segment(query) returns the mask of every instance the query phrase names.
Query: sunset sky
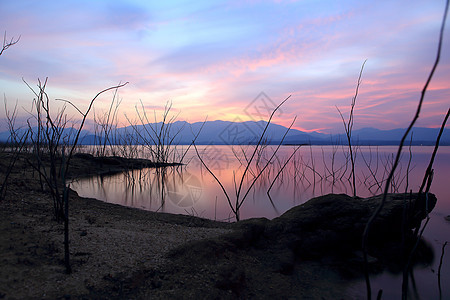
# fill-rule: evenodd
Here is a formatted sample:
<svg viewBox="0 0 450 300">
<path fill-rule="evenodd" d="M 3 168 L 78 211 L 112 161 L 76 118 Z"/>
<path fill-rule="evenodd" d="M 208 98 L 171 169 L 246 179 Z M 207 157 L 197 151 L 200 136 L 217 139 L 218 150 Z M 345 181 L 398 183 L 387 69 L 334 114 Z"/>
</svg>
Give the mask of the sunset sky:
<svg viewBox="0 0 450 300">
<path fill-rule="evenodd" d="M 261 118 L 255 111 L 262 102 L 279 104 L 287 96 L 292 95 L 275 119 L 276 124 L 288 125 L 296 114 L 295 128 L 306 131 L 341 132 L 343 127 L 336 106 L 344 112 L 348 111 L 362 63 L 367 59 L 355 111 L 355 128 L 372 127 L 383 129 L 406 127 L 414 114 L 421 91 L 435 58 L 439 31 L 445 4 L 445 0 L 371 1 L 138 1 L 45 1 L 1 0 L 0 5 L 0 33 L 6 32 L 8 39 L 20 36 L 20 41 L 0 55 L 0 91 L 11 109 L 18 100 L 21 120 L 28 117 L 33 95 L 21 78 L 32 86 L 48 77 L 48 93 L 51 99 L 63 98 L 76 104 L 80 109 L 85 110 L 90 100 L 99 91 L 122 82 L 130 82 L 118 92 L 121 102 L 119 116 L 121 124 L 128 125 L 124 114 L 134 120 L 136 106 L 141 99 L 148 112 L 162 109 L 167 101 L 173 101 L 173 113 L 179 113 L 178 119 L 193 122 L 207 120 L 241 121 Z M 450 103 L 450 28 L 447 24 L 440 64 L 428 92 L 418 126 L 438 128 Z M 106 111 L 113 94 L 109 91 L 95 103 L 97 114 Z M 0 109 L 0 118 L 4 118 L 5 110 L 3 102 Z M 74 110 L 68 112 L 78 119 Z"/>
</svg>

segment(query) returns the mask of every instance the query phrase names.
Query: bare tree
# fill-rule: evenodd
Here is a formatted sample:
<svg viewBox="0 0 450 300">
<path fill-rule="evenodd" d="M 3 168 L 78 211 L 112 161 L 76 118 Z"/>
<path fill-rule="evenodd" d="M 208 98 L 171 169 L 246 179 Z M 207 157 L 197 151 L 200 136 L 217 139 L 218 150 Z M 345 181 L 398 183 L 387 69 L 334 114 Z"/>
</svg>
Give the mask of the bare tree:
<svg viewBox="0 0 450 300">
<path fill-rule="evenodd" d="M 47 78 L 44 82 L 38 81 L 38 89 L 35 91 L 31 86 L 27 84 L 36 96 L 33 102 L 36 111 L 34 117 L 37 122 L 37 133 L 34 133 L 32 125 L 28 121 L 31 138 L 35 145 L 34 155 L 36 162 L 29 161 L 31 165 L 39 174 L 44 180 L 53 198 L 55 218 L 64 222 L 64 260 L 66 269 L 66 273 L 71 273 L 69 242 L 69 213 L 68 188 L 65 181 L 70 166 L 70 162 L 79 139 L 87 117 L 93 106 L 95 100 L 102 94 L 108 91 L 120 88 L 126 85 L 129 82 L 105 89 L 97 94 L 91 101 L 86 111 L 83 112 L 69 100 L 56 99 L 72 106 L 83 116 L 80 124 L 75 130 L 75 124 L 71 127 L 76 131 L 75 135 L 71 129 L 68 134 L 64 133 L 68 123 L 65 105 L 55 113 L 51 113 L 51 102 L 45 90 L 47 83 Z M 68 150 L 66 153 L 66 146 Z"/>
<path fill-rule="evenodd" d="M 11 144 L 11 148 L 13 155 L 7 168 L 2 184 L 0 188 L 0 201 L 3 197 L 6 189 L 8 178 L 15 164 L 15 163 L 27 140 L 28 134 L 23 134 L 19 137 L 18 131 L 16 130 L 14 125 L 16 117 L 17 109 L 17 103 L 11 115 L 9 112 L 6 103 L 6 98 L 5 101 L 5 111 L 9 129 L 10 133 L 10 138 L 9 143 Z M 20 40 L 20 35 L 16 40 L 13 36 L 10 40 L 7 39 L 6 30 L 4 34 L 3 43 L 0 52 L 0 57 L 6 49 L 14 45 Z"/>
<path fill-rule="evenodd" d="M 137 143 L 142 144 L 149 150 L 152 161 L 156 163 L 177 165 L 182 164 L 187 152 L 198 137 L 206 121 L 206 118 L 197 133 L 192 132 L 193 136 L 193 139 L 185 151 L 178 152 L 177 146 L 179 145 L 179 136 L 184 128 L 184 124 L 180 127 L 176 128 L 174 125 L 178 115 L 169 115 L 172 108 L 172 103 L 168 101 L 165 105 L 164 110 L 159 121 L 155 110 L 153 113 L 153 123 L 149 118 L 142 100 L 140 103 L 140 107 L 136 106 L 135 108 L 138 119 L 138 122 L 132 121 L 125 115 L 137 138 Z"/>
<path fill-rule="evenodd" d="M 29 131 L 22 131 L 15 126 L 17 114 L 17 101 L 12 111 L 8 110 L 6 98 L 5 97 L 4 103 L 5 107 L 5 111 L 8 128 L 10 136 L 6 143 L 6 146 L 11 155 L 8 166 L 7 166 L 6 170 L 1 170 L 2 174 L 5 171 L 0 188 L 0 201 L 2 200 L 6 192 L 7 187 L 8 179 L 15 165 L 27 142 Z"/>
<path fill-rule="evenodd" d="M 16 40 L 13 36 L 11 39 L 7 39 L 6 31 L 5 30 L 3 41 L 2 47 L 0 51 L 0 56 L 2 55 L 4 51 L 5 51 L 10 47 L 18 43 L 20 39 L 20 35 Z"/>
<path fill-rule="evenodd" d="M 236 198 L 234 204 L 232 201 L 227 191 L 221 182 L 206 164 L 202 158 L 195 144 L 193 144 L 198 158 L 202 164 L 220 186 L 237 221 L 240 221 L 240 209 L 252 188 L 275 157 L 287 134 L 293 125 L 296 119 L 296 116 L 282 137 L 277 147 L 261 169 L 255 174 L 251 180 L 247 189 L 244 188 L 244 180 L 249 173 L 252 165 L 257 157 L 258 150 L 262 147 L 268 128 L 276 111 L 291 97 L 289 96 L 278 105 L 272 112 L 260 136 L 258 141 L 249 158 L 245 158 L 245 168 L 239 180 L 239 185 L 234 175 L 233 179 Z"/>
<path fill-rule="evenodd" d="M 344 127 L 347 139 L 350 159 L 351 161 L 351 176 L 352 180 L 353 196 L 356 197 L 356 190 L 355 167 L 355 161 L 356 151 L 354 151 L 352 144 L 352 132 L 354 121 L 354 108 L 356 104 L 356 100 L 358 95 L 359 89 L 361 82 L 362 73 L 364 69 L 364 66 L 367 60 L 365 60 L 361 68 L 356 87 L 355 93 L 352 99 L 350 111 L 348 121 L 346 122 L 344 117 L 340 110 L 336 107 L 341 117 Z"/>
<path fill-rule="evenodd" d="M 422 90 L 418 105 L 414 116 L 403 136 L 400 142 L 393 165 L 385 184 L 384 189 L 383 197 L 379 205 L 368 221 L 364 230 L 362 240 L 362 247 L 364 259 L 364 269 L 367 292 L 367 298 L 371 300 L 371 288 L 368 267 L 367 253 L 368 243 L 368 236 L 373 223 L 380 213 L 385 203 L 391 182 L 400 159 L 405 140 L 419 117 L 427 89 L 431 81 L 435 71 L 436 70 L 440 60 L 445 25 L 450 1 L 447 0 L 441 25 L 437 52 L 435 60 L 425 84 Z M 406 295 L 404 292 L 401 298 L 405 299 Z"/>
</svg>

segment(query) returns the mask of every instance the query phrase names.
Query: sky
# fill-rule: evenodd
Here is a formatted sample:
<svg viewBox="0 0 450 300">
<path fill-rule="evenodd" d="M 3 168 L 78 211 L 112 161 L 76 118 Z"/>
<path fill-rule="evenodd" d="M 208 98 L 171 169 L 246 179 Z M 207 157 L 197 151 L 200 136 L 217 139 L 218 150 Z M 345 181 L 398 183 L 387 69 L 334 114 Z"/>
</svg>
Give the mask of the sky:
<svg viewBox="0 0 450 300">
<path fill-rule="evenodd" d="M 97 92 L 121 83 L 129 82 L 117 92 L 120 103 L 118 111 L 118 126 L 129 126 L 129 121 L 138 123 L 136 110 L 143 111 L 159 120 L 166 103 L 172 103 L 171 114 L 179 120 L 194 122 L 206 120 L 241 121 L 267 119 L 269 111 L 290 96 L 275 116 L 273 122 L 287 126 L 297 117 L 293 127 L 300 130 L 332 133 L 344 131 L 338 107 L 347 118 L 361 68 L 366 59 L 355 109 L 354 128 L 373 127 L 381 129 L 406 128 L 414 115 L 421 91 L 435 59 L 440 26 L 445 5 L 445 0 L 371 1 L 282 1 L 105 1 L 51 1 L 1 0 L 0 5 L 0 32 L 5 33 L 8 40 L 20 37 L 18 43 L 6 50 L 0 58 L 0 91 L 6 104 L 0 106 L 1 128 L 5 128 L 4 114 L 18 104 L 18 123 L 30 117 L 34 93 L 27 85 L 35 89 L 38 82 L 49 78 L 46 89 L 55 112 L 65 103 L 54 99 L 67 99 L 84 112 Z M 439 127 L 450 104 L 450 27 L 446 25 L 441 61 L 429 87 L 417 127 Z M 107 91 L 94 102 L 94 111 L 97 117 L 107 113 L 114 91 Z M 82 118 L 77 111 L 69 107 L 66 112 L 74 119 Z M 92 112 L 88 124 L 92 124 Z"/>
</svg>

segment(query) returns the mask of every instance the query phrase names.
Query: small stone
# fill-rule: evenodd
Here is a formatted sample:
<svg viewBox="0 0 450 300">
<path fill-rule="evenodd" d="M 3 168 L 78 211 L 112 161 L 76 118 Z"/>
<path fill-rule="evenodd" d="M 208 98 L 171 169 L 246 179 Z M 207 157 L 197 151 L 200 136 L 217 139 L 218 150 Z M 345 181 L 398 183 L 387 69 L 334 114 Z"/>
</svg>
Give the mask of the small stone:
<svg viewBox="0 0 450 300">
<path fill-rule="evenodd" d="M 450 215 L 446 215 L 448 216 L 444 217 L 445 220 L 450 222 Z"/>
</svg>

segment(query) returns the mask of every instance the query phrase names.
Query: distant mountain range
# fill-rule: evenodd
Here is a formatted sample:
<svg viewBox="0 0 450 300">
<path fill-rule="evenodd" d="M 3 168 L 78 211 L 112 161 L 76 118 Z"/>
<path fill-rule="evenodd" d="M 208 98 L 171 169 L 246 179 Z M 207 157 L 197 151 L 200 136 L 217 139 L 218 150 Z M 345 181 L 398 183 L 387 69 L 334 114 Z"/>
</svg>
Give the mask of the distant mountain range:
<svg viewBox="0 0 450 300">
<path fill-rule="evenodd" d="M 190 144 L 198 133 L 196 144 L 214 144 L 218 145 L 229 144 L 256 144 L 267 122 L 263 121 L 232 122 L 228 121 L 213 121 L 190 123 L 183 121 L 177 121 L 162 129 L 170 139 L 172 144 Z M 141 125 L 118 128 L 115 134 L 108 137 L 111 142 L 117 144 L 134 144 L 153 143 L 152 137 L 156 140 L 153 130 L 160 132 L 163 123 L 152 123 L 154 124 Z M 402 128 L 389 130 L 381 130 L 373 128 L 362 128 L 352 132 L 352 143 L 360 145 L 397 145 L 406 130 Z M 344 133 L 334 135 L 315 132 L 304 132 L 296 129 L 292 129 L 286 134 L 283 144 L 310 144 L 314 145 L 347 144 L 347 138 Z M 427 128 L 412 128 L 412 145 L 434 145 L 439 129 Z M 270 124 L 265 135 L 265 142 L 271 144 L 278 144 L 288 129 L 282 125 Z M 105 138 L 101 135 L 96 135 L 92 132 L 83 129 L 80 139 L 80 143 L 85 145 L 97 143 Z M 450 145 L 450 130 L 445 130 L 441 138 L 440 145 Z M 73 141 L 74 135 L 74 129 L 66 129 L 64 133 L 69 141 Z M 9 137 L 9 132 L 0 132 L 0 141 L 7 141 Z M 411 139 L 410 135 L 404 143 L 408 145 Z"/>
</svg>

